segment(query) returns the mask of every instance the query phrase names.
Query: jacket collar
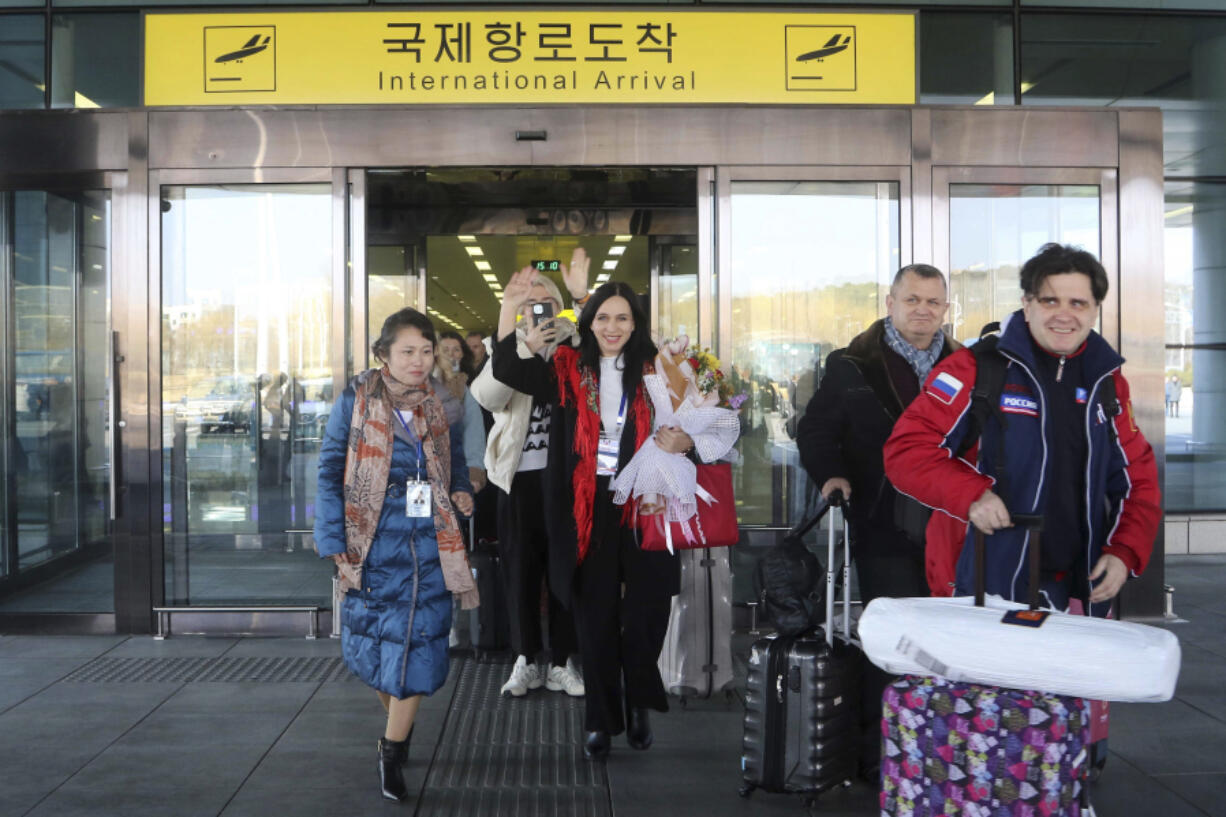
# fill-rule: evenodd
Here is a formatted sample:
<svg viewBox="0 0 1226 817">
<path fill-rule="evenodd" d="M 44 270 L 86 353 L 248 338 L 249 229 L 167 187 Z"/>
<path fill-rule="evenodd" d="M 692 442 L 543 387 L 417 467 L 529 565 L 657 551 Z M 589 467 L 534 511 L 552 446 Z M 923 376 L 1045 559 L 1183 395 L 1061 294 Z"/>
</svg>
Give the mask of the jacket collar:
<svg viewBox="0 0 1226 817">
<path fill-rule="evenodd" d="M 1024 364 L 1032 372 L 1036 370 L 1037 363 L 1035 347 L 1023 311 L 1019 309 L 1007 317 L 1003 323 L 998 348 Z M 1092 329 L 1082 349 L 1078 354 L 1082 360 L 1082 371 L 1087 381 L 1092 383 L 1123 364 L 1124 360 L 1099 333 Z"/>
<path fill-rule="evenodd" d="M 877 320 L 852 340 L 843 352 L 843 357 L 858 367 L 862 375 L 881 403 L 894 416 L 900 415 L 904 408 L 890 380 L 884 357 L 885 339 L 885 323 L 883 318 Z M 946 333 L 938 361 L 939 362 L 962 346 Z"/>
</svg>

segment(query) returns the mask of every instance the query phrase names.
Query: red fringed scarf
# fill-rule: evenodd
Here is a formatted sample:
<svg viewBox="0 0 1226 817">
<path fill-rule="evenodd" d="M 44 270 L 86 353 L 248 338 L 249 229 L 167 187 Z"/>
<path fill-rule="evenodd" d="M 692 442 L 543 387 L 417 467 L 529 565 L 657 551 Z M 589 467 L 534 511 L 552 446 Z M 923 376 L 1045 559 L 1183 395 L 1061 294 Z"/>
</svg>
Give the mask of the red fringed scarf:
<svg viewBox="0 0 1226 817">
<path fill-rule="evenodd" d="M 560 402 L 564 407 L 573 401 L 577 411 L 574 449 L 579 458 L 579 465 L 573 476 L 574 498 L 573 508 L 577 535 L 577 562 L 581 563 L 587 555 L 591 540 L 596 482 L 596 457 L 599 441 L 601 422 L 598 400 L 599 388 L 594 373 L 581 367 L 578 349 L 565 345 L 559 347 L 552 361 L 559 388 Z M 652 409 L 641 381 L 632 402 L 635 427 L 635 450 L 639 448 L 651 435 Z M 628 502 L 623 509 L 623 521 L 626 525 L 634 516 L 634 502 Z M 644 364 L 644 374 L 654 371 L 650 364 Z"/>
</svg>

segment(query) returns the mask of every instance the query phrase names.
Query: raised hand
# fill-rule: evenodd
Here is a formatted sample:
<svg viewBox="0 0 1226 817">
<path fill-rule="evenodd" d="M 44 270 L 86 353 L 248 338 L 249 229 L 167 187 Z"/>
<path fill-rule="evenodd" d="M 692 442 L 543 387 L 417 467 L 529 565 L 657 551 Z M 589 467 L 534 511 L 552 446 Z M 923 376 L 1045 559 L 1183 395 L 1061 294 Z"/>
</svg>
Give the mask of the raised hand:
<svg viewBox="0 0 1226 817">
<path fill-rule="evenodd" d="M 514 274 L 504 288 L 503 308 L 517 314 L 522 306 L 531 297 L 531 289 L 537 278 L 537 272 L 530 266 L 526 266 Z"/>
<path fill-rule="evenodd" d="M 579 300 L 587 294 L 590 284 L 589 278 L 590 260 L 582 247 L 577 247 L 573 252 L 570 266 L 562 264 L 562 272 L 563 282 L 574 300 Z"/>
<path fill-rule="evenodd" d="M 531 266 L 526 266 L 512 275 L 504 289 L 504 296 L 500 311 L 497 338 L 501 340 L 514 333 L 516 321 L 521 307 L 531 298 L 531 291 L 537 277 L 536 271 Z"/>
</svg>

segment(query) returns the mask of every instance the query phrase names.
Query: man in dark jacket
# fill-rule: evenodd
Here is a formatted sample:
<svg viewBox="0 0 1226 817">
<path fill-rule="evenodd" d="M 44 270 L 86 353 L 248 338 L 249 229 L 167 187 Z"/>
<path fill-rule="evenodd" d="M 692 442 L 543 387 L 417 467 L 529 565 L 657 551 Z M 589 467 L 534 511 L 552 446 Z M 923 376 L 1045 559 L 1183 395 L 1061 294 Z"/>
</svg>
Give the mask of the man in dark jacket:
<svg viewBox="0 0 1226 817">
<path fill-rule="evenodd" d="M 797 441 L 802 464 L 825 498 L 838 488 L 849 499 L 848 518 L 861 598 L 866 603 L 876 597 L 928 596 L 923 544 L 911 541 L 896 525 L 896 515 L 908 510 L 909 499 L 900 497 L 886 479 L 881 452 L 897 418 L 918 394 L 930 370 L 959 346 L 940 329 L 949 304 L 945 276 L 935 267 L 917 263 L 898 270 L 886 300 L 887 315 L 854 338 L 847 347 L 830 353 L 821 382 L 798 426 Z M 862 714 L 864 732 L 860 765 L 865 776 L 874 774 L 879 758 L 881 694 L 889 677 L 866 662 Z"/>
</svg>

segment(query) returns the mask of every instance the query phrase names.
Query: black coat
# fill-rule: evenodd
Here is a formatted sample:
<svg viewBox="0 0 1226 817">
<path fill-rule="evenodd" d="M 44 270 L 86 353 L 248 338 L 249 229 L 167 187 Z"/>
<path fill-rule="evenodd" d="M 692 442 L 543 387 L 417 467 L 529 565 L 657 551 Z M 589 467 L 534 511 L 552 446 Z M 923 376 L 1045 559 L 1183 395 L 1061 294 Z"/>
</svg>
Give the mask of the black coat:
<svg viewBox="0 0 1226 817">
<path fill-rule="evenodd" d="M 832 352 L 827 358 L 824 376 L 797 427 L 797 443 L 802 464 L 819 489 L 831 478 L 844 477 L 853 489 L 847 517 L 853 529 L 853 544 L 858 553 L 886 555 L 900 550 L 914 552 L 915 546 L 893 525 L 896 492 L 885 477 L 882 451 L 894 425 L 905 407 L 888 373 L 885 354 L 896 354 L 885 345 L 883 318 L 855 337 L 847 347 Z M 960 346 L 947 336 L 938 359 L 943 359 Z"/>
<path fill-rule="evenodd" d="M 577 559 L 577 532 L 574 511 L 574 476 L 580 466 L 580 457 L 573 449 L 579 408 L 574 400 L 562 406 L 553 363 L 538 357 L 520 358 L 517 352 L 515 334 L 494 344 L 492 362 L 494 378 L 512 388 L 551 404 L 551 419 L 548 443 L 548 457 L 543 480 L 544 495 L 542 499 L 549 544 L 549 575 L 551 588 L 561 603 L 570 609 Z M 632 459 L 636 451 L 635 435 L 637 402 L 628 400 L 628 410 L 619 450 L 619 470 Z M 672 568 L 657 578 L 666 586 L 668 595 L 675 595 L 679 589 L 679 566 L 674 558 Z M 616 535 L 616 531 L 597 530 L 592 531 L 589 548 L 601 547 L 601 540 Z"/>
</svg>

